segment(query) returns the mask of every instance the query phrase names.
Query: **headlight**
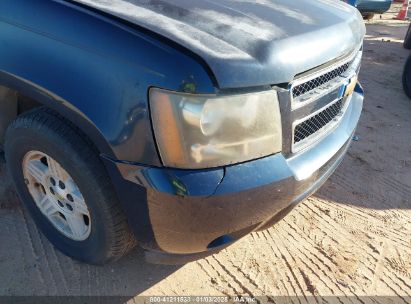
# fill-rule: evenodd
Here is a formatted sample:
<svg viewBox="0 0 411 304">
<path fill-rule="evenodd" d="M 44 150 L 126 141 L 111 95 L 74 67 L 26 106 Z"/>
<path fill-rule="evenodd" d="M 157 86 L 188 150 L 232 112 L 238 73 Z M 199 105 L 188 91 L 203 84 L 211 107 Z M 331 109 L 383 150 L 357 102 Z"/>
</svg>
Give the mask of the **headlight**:
<svg viewBox="0 0 411 304">
<path fill-rule="evenodd" d="M 257 93 L 221 96 L 217 95 L 197 95 L 177 93 L 159 89 L 151 89 L 149 94 L 152 120 L 155 135 L 161 158 L 165 166 L 179 168 L 192 169 L 213 167 L 232 164 L 262 157 L 281 151 L 282 141 L 281 119 L 277 94 L 274 90 L 270 90 Z"/>
</svg>

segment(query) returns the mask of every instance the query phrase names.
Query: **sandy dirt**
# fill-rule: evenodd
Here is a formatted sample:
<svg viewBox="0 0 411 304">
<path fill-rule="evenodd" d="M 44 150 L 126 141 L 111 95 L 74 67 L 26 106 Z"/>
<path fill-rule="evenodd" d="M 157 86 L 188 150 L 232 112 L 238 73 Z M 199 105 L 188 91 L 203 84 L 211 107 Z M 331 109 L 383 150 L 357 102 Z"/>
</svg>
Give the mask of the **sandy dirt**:
<svg viewBox="0 0 411 304">
<path fill-rule="evenodd" d="M 390 20 L 395 11 L 381 19 L 377 16 L 367 23 L 367 35 L 364 46 L 364 58 L 360 78 L 366 92 L 364 111 L 357 133 L 359 140 L 354 142 L 341 166 L 320 191 L 297 207 L 280 223 L 264 232 L 253 233 L 217 255 L 179 267 L 153 265 L 143 262 L 143 253 L 139 248 L 120 261 L 104 267 L 95 267 L 73 261 L 55 250 L 36 228 L 17 198 L 5 169 L 4 160 L 0 162 L 0 295 L 122 295 L 131 300 L 137 295 L 268 295 L 272 296 L 285 295 L 351 295 L 355 297 L 370 295 L 398 296 L 401 301 L 411 294 L 411 101 L 404 95 L 401 85 L 402 66 L 410 52 L 402 48 L 402 41 L 409 23 Z"/>
</svg>

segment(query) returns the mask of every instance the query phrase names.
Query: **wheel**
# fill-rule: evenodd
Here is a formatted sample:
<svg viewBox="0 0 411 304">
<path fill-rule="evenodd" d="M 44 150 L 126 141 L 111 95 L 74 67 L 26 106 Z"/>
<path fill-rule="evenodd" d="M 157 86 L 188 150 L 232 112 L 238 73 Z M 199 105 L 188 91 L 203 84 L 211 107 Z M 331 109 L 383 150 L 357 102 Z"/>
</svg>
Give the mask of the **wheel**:
<svg viewBox="0 0 411 304">
<path fill-rule="evenodd" d="M 362 13 L 363 19 L 368 20 L 374 19 L 373 18 L 375 14 L 373 13 Z"/>
<path fill-rule="evenodd" d="M 48 109 L 41 108 L 21 115 L 10 125 L 6 133 L 5 152 L 7 167 L 16 187 L 18 194 L 39 228 L 55 247 L 67 255 L 75 259 L 92 264 L 104 264 L 117 259 L 124 255 L 134 246 L 135 242 L 104 167 L 95 148 L 80 131 L 57 114 Z"/>
<path fill-rule="evenodd" d="M 411 55 L 410 55 L 407 60 L 404 67 L 402 78 L 402 82 L 404 91 L 407 96 L 411 99 Z"/>
<path fill-rule="evenodd" d="M 411 49 L 411 23 L 409 27 L 408 26 L 407 32 L 404 39 L 403 47 L 406 49 Z"/>
</svg>

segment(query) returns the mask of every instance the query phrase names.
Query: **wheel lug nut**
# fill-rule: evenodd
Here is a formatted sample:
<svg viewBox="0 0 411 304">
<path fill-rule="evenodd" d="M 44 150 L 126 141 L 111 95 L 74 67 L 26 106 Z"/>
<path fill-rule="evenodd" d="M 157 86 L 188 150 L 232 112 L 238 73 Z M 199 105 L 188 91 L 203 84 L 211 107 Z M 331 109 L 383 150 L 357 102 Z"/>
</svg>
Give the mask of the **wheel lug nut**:
<svg viewBox="0 0 411 304">
<path fill-rule="evenodd" d="M 74 200 L 71 194 L 67 194 L 67 200 L 71 201 L 69 202 L 74 202 Z"/>
<path fill-rule="evenodd" d="M 56 184 L 56 180 L 55 182 L 54 178 L 51 177 L 50 180 L 51 183 L 54 187 Z"/>
<path fill-rule="evenodd" d="M 69 204 L 66 204 L 66 206 L 69 211 L 73 211 L 73 207 Z"/>
<path fill-rule="evenodd" d="M 58 201 L 58 205 L 63 208 L 64 206 L 64 204 L 62 202 Z"/>
<path fill-rule="evenodd" d="M 53 188 L 51 187 L 50 186 L 50 191 L 54 196 L 55 193 Z"/>
</svg>

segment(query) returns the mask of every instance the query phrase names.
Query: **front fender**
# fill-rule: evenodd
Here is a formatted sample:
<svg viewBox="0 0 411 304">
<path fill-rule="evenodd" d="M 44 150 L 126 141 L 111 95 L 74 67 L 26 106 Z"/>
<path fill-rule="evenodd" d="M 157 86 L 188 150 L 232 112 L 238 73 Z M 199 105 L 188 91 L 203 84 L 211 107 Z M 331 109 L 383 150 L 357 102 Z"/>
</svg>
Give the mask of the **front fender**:
<svg viewBox="0 0 411 304">
<path fill-rule="evenodd" d="M 100 153 L 114 157 L 113 151 L 108 143 L 98 129 L 80 110 L 76 108 L 69 102 L 39 86 L 24 79 L 0 70 L 0 85 L 7 87 L 35 100 L 41 104 L 52 109 L 63 117 L 77 126 L 96 146 Z"/>
<path fill-rule="evenodd" d="M 148 87 L 155 86 L 180 91 L 187 86 L 199 93 L 212 93 L 215 89 L 211 76 L 203 64 L 182 49 L 164 42 L 140 29 L 129 26 L 109 17 L 66 1 L 32 0 L 23 1 L 3 0 L 0 4 L 0 62 L 1 80 L 5 86 L 11 83 L 25 94 L 57 110 L 81 127 L 88 134 L 94 134 L 107 144 L 104 152 L 116 159 L 158 166 L 162 166 L 156 149 L 151 126 L 148 103 Z"/>
</svg>

